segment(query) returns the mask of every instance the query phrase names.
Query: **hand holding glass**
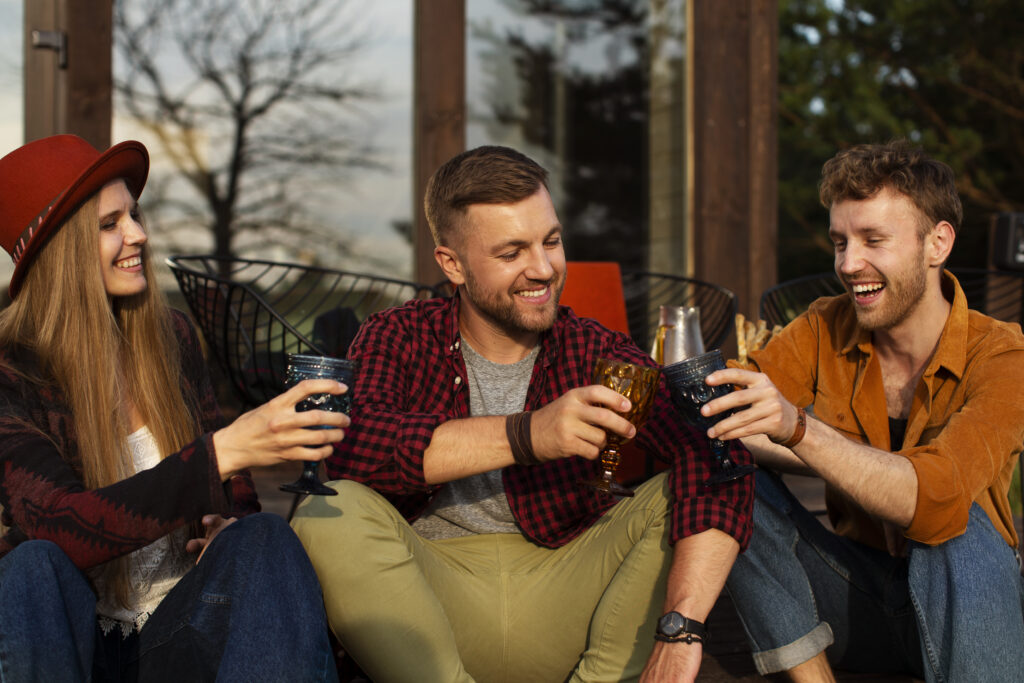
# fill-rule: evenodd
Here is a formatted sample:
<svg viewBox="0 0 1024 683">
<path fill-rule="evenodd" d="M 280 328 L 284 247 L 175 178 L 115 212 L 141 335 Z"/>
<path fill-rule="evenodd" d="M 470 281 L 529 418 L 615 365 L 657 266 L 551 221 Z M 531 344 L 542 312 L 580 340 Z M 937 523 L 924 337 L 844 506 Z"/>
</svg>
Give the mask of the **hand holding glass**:
<svg viewBox="0 0 1024 683">
<path fill-rule="evenodd" d="M 705 404 L 734 390 L 731 385 L 710 386 L 706 384 L 707 375 L 726 367 L 721 351 L 716 350 L 666 366 L 662 370 L 668 383 L 673 402 L 684 417 L 690 424 L 706 433 L 708 429 L 729 415 L 728 411 L 706 418 L 700 411 Z M 710 444 L 715 460 L 715 470 L 704 485 L 712 485 L 732 480 L 747 475 L 755 469 L 752 465 L 737 466 L 727 455 L 728 445 L 720 439 L 710 439 Z"/>
<path fill-rule="evenodd" d="M 351 403 L 351 394 L 354 382 L 355 362 L 344 359 L 298 354 L 289 354 L 286 375 L 286 387 L 291 387 L 306 379 L 333 379 L 343 383 L 349 388 L 347 392 L 340 394 L 315 394 L 308 396 L 296 405 L 296 411 L 321 410 L 349 414 Z M 325 495 L 336 495 L 337 491 L 323 485 L 318 476 L 319 461 L 304 461 L 302 475 L 293 483 L 280 485 L 281 490 L 294 493 Z M 328 425 L 317 425 L 306 428 L 311 429 L 330 429 Z"/>
<path fill-rule="evenodd" d="M 631 403 L 630 409 L 622 415 L 638 429 L 642 426 L 652 405 L 656 394 L 660 373 L 658 369 L 610 359 L 598 358 L 593 373 L 593 383 L 609 387 L 629 399 Z M 614 482 L 614 475 L 621 456 L 620 447 L 629 440 L 609 430 L 605 446 L 599 455 L 603 471 L 599 478 L 580 483 L 619 496 L 634 496 L 633 491 Z"/>
</svg>

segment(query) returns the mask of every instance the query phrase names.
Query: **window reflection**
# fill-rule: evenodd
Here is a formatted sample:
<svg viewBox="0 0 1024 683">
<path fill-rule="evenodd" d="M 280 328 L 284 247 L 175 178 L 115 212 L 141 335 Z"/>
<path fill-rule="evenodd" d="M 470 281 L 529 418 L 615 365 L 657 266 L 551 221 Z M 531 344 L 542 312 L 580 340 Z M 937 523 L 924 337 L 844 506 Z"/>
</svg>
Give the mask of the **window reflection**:
<svg viewBox="0 0 1024 683">
<path fill-rule="evenodd" d="M 685 258 L 683 199 L 684 194 L 683 123 L 684 0 L 477 0 L 467 4 L 467 145 L 504 144 L 519 148 L 549 168 L 552 192 L 561 219 L 568 229 L 567 252 L 572 260 L 615 260 L 627 266 L 680 270 Z"/>
<path fill-rule="evenodd" d="M 23 0 L 0 0 L 0 50 L 0 157 L 19 147 L 24 141 L 23 112 L 23 80 L 22 76 L 23 58 Z M 7 283 L 13 271 L 13 263 L 5 255 L 0 260 L 0 282 Z M 6 284 L 2 287 L 6 294 Z"/>
<path fill-rule="evenodd" d="M 114 139 L 137 138 L 148 144 L 154 163 L 143 204 L 157 226 L 153 242 L 161 256 L 173 252 L 230 252 L 236 256 L 292 261 L 399 277 L 411 276 L 412 250 L 408 234 L 411 212 L 412 0 L 285 0 L 273 3 L 237 3 L 232 0 L 215 0 L 197 5 L 156 0 L 119 1 L 115 6 L 115 102 Z M 159 71 L 159 82 L 149 75 Z"/>
</svg>

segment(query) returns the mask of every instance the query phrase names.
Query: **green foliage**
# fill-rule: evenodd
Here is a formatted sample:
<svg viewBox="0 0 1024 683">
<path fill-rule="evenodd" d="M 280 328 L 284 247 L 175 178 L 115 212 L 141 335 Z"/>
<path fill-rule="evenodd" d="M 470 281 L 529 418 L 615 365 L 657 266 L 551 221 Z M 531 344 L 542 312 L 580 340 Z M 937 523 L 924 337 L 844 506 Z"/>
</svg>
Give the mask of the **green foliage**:
<svg viewBox="0 0 1024 683">
<path fill-rule="evenodd" d="M 904 136 L 954 168 L 966 216 L 951 262 L 955 266 L 987 266 L 989 224 L 994 213 L 1024 210 L 1024 124 L 1024 17 L 1016 3 L 999 0 L 780 0 L 779 73 L 779 181 L 780 280 L 831 268 L 831 248 L 827 240 L 827 212 L 818 204 L 816 189 L 822 164 L 840 148 L 863 142 L 881 142 Z"/>
</svg>

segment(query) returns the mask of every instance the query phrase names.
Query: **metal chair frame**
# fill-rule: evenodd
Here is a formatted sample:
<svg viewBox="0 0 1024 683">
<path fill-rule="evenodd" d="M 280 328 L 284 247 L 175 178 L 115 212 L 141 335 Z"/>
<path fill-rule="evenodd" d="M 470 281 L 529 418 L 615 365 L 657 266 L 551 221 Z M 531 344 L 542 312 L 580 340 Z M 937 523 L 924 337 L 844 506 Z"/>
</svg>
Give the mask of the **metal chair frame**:
<svg viewBox="0 0 1024 683">
<path fill-rule="evenodd" d="M 321 321 L 330 321 L 335 312 L 344 311 L 349 329 L 370 314 L 415 298 L 425 298 L 438 295 L 432 287 L 399 279 L 292 263 L 201 255 L 177 255 L 166 259 L 216 362 L 225 372 L 235 393 L 246 408 L 260 405 L 284 390 L 286 357 L 288 353 L 308 353 L 343 356 L 348 342 L 333 343 L 316 333 Z"/>
<path fill-rule="evenodd" d="M 663 305 L 698 306 L 700 310 L 701 331 L 705 346 L 709 351 L 722 345 L 733 326 L 738 306 L 736 295 L 725 287 L 699 280 L 677 275 L 642 270 L 622 269 L 622 282 L 631 337 L 643 350 L 650 350 L 659 321 L 659 308 Z"/>
</svg>

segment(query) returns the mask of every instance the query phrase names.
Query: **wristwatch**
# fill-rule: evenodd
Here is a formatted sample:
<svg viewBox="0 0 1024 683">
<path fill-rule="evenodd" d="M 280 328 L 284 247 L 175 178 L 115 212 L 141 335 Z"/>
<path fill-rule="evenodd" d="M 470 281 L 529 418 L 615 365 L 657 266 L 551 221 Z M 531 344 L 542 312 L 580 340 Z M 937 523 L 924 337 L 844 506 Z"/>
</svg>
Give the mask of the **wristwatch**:
<svg viewBox="0 0 1024 683">
<path fill-rule="evenodd" d="M 675 611 L 670 611 L 661 617 L 658 622 L 655 639 L 665 642 L 683 642 L 689 644 L 696 642 L 704 642 L 709 638 L 710 634 L 704 623 L 690 619 Z"/>
</svg>

